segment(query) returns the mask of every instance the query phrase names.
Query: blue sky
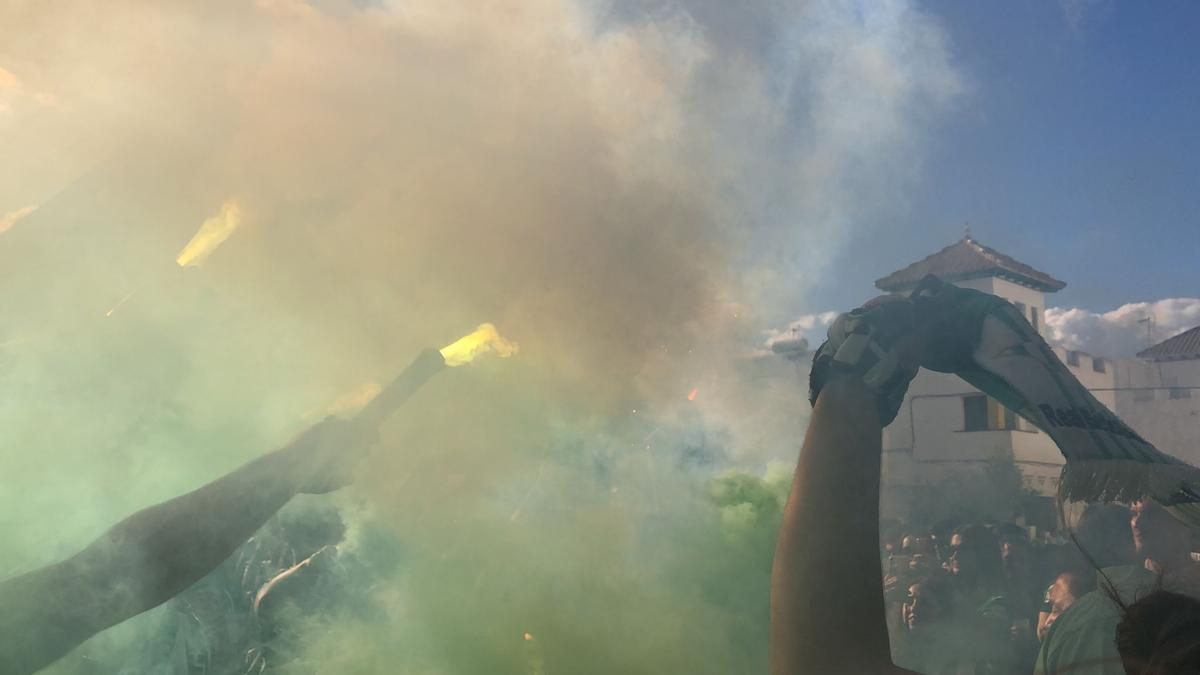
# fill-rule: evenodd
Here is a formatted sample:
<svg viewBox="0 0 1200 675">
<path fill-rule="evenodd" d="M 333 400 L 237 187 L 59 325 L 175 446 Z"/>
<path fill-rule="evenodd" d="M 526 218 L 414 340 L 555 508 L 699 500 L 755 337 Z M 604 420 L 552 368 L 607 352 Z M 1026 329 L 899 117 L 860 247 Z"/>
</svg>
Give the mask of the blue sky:
<svg viewBox="0 0 1200 675">
<path fill-rule="evenodd" d="M 1076 2 L 969 2 L 929 0 L 922 6 L 942 24 L 955 65 L 963 74 L 969 88 L 952 109 L 942 114 L 930 138 L 920 178 L 897 209 L 856 230 L 837 263 L 838 278 L 827 277 L 812 299 L 813 309 L 851 306 L 872 292 L 872 280 L 941 248 L 961 236 L 963 221 L 970 221 L 976 239 L 1069 282 L 1052 304 L 1104 311 L 1129 302 L 1200 295 L 1200 216 L 1195 207 L 1200 178 L 1200 130 L 1196 115 L 1200 99 L 1199 48 L 1192 37 L 1200 19 L 1200 3 Z"/>
</svg>

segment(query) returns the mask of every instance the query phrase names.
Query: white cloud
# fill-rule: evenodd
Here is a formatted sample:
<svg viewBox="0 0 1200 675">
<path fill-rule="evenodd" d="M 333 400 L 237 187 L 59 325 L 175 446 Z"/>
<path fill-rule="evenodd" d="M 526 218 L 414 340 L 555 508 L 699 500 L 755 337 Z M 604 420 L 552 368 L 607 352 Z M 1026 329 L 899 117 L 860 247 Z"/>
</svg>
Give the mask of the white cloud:
<svg viewBox="0 0 1200 675">
<path fill-rule="evenodd" d="M 1098 313 L 1078 308 L 1046 308 L 1045 321 L 1048 341 L 1066 348 L 1106 356 L 1130 356 L 1147 347 L 1200 324 L 1200 298 L 1172 298 L 1149 302 L 1130 303 L 1108 312 Z"/>
<path fill-rule="evenodd" d="M 835 310 L 802 315 L 781 329 L 771 329 L 766 332 L 767 338 L 764 344 L 768 349 L 778 341 L 800 338 L 806 339 L 810 345 L 818 345 L 823 342 L 827 328 L 839 314 Z"/>
</svg>

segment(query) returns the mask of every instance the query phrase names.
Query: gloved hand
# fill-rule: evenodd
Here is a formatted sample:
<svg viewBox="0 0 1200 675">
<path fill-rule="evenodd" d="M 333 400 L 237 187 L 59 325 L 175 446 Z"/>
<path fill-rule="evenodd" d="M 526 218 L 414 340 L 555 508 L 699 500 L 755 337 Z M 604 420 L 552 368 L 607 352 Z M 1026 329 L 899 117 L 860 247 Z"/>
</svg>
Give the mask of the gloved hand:
<svg viewBox="0 0 1200 675">
<path fill-rule="evenodd" d="M 876 397 L 880 422 L 885 427 L 894 420 L 905 395 L 909 383 L 918 371 L 923 351 L 923 327 L 918 323 L 912 300 L 896 296 L 884 296 L 838 317 L 830 326 L 827 339 L 816 352 L 810 375 L 810 401 L 814 406 L 823 386 L 836 374 L 845 374 L 861 379 Z"/>
</svg>

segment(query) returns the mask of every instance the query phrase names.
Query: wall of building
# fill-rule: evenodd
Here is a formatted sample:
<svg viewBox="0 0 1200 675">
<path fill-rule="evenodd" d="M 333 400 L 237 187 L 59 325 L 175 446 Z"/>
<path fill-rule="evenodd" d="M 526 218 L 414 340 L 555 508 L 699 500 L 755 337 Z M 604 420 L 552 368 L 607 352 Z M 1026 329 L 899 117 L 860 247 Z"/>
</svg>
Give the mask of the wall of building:
<svg viewBox="0 0 1200 675">
<path fill-rule="evenodd" d="M 1200 359 L 1181 361 L 1149 362 L 1137 360 L 1118 361 L 1115 397 L 1116 413 L 1149 442 L 1161 450 L 1196 465 L 1200 465 Z"/>
<path fill-rule="evenodd" d="M 1041 291 L 996 277 L 981 278 L 959 281 L 954 284 L 960 287 L 970 288 L 996 295 L 1012 302 L 1024 306 L 1025 318 L 1033 323 L 1032 315 L 1036 314 L 1036 324 L 1040 333 L 1044 331 L 1045 294 Z"/>
</svg>

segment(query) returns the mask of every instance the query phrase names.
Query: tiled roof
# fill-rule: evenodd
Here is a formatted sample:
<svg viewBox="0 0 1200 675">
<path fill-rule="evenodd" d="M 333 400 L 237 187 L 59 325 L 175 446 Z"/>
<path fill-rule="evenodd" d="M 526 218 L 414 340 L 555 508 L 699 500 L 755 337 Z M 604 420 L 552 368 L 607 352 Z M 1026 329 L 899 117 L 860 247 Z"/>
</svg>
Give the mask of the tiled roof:
<svg viewBox="0 0 1200 675">
<path fill-rule="evenodd" d="M 968 234 L 957 242 L 905 268 L 875 281 L 876 288 L 893 292 L 914 286 L 928 274 L 933 274 L 948 282 L 988 276 L 998 276 L 1046 292 L 1052 292 L 1065 288 L 1065 283 L 995 250 L 978 243 Z"/>
<path fill-rule="evenodd" d="M 1136 356 L 1156 361 L 1195 359 L 1200 358 L 1200 325 L 1178 335 L 1174 336 L 1138 353 Z"/>
</svg>

